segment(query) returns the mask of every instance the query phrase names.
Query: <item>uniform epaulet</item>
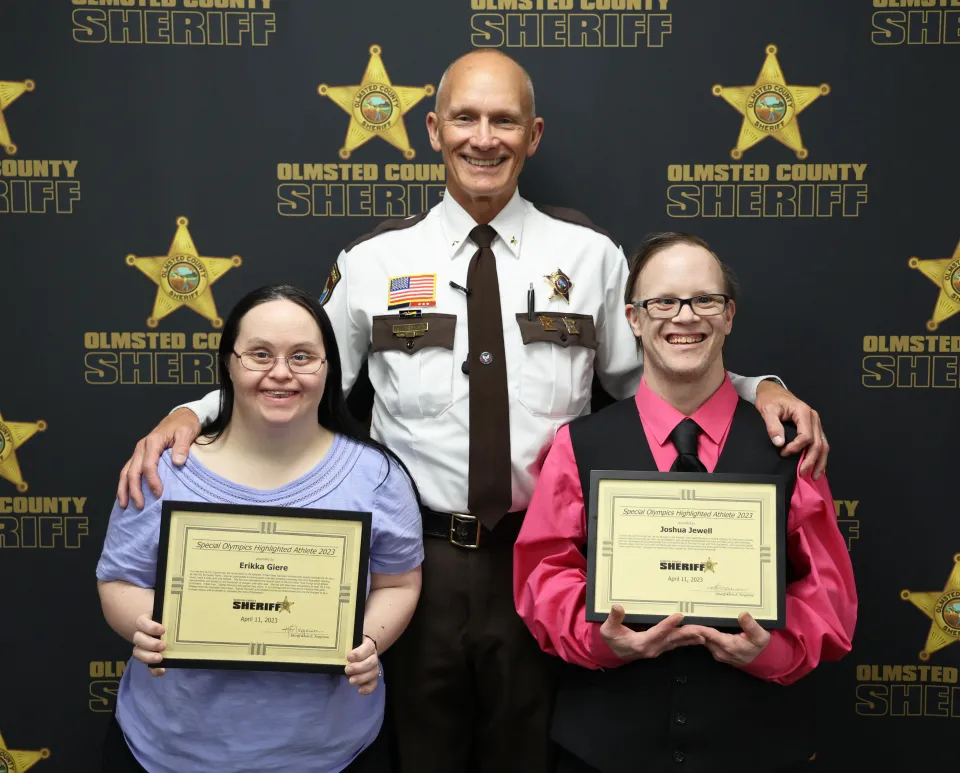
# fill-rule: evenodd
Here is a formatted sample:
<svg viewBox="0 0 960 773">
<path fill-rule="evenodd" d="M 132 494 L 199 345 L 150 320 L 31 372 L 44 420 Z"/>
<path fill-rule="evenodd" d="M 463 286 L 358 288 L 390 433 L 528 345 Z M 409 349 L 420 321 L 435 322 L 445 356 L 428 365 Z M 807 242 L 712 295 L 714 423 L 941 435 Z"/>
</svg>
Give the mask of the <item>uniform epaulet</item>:
<svg viewBox="0 0 960 773">
<path fill-rule="evenodd" d="M 548 206 L 538 204 L 534 204 L 536 209 L 549 217 L 584 227 L 590 229 L 607 237 L 619 248 L 621 244 L 607 231 L 596 225 L 584 214 L 574 209 Z"/>
<path fill-rule="evenodd" d="M 364 242 L 382 234 L 393 231 L 406 229 L 415 225 L 422 221 L 430 211 L 427 211 L 415 216 L 407 218 L 386 220 L 379 223 L 373 231 L 358 238 L 348 245 L 344 251 L 348 253 L 355 247 Z"/>
</svg>

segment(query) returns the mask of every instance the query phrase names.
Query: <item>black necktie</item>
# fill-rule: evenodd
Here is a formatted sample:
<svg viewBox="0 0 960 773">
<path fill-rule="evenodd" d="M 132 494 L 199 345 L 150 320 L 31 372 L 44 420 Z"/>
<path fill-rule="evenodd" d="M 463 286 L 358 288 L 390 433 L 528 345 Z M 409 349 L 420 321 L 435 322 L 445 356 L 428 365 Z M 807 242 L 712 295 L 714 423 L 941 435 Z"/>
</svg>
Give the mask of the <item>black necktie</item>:
<svg viewBox="0 0 960 773">
<path fill-rule="evenodd" d="M 469 350 L 469 445 L 468 510 L 491 530 L 510 509 L 512 501 L 508 390 L 500 297 L 495 255 L 490 247 L 497 234 L 491 225 L 477 225 L 468 236 L 479 246 L 469 265 L 467 277 L 468 340 Z"/>
<path fill-rule="evenodd" d="M 674 472 L 708 472 L 698 456 L 698 436 L 702 430 L 696 422 L 689 418 L 684 418 L 673 430 L 669 438 L 676 448 L 678 455 L 670 470 Z"/>
</svg>

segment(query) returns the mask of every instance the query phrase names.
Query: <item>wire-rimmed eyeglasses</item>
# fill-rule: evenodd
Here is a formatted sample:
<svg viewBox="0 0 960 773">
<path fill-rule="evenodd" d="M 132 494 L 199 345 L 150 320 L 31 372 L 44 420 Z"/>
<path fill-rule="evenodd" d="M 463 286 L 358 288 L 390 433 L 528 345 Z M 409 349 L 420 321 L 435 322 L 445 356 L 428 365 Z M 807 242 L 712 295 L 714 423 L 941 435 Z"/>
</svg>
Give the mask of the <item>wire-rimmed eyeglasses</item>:
<svg viewBox="0 0 960 773">
<path fill-rule="evenodd" d="M 326 363 L 326 358 L 315 355 L 303 353 L 298 353 L 287 357 L 275 356 L 263 351 L 251 351 L 239 353 L 234 351 L 243 366 L 247 369 L 253 371 L 270 371 L 279 360 L 284 360 L 291 372 L 305 374 L 317 373 Z"/>
</svg>

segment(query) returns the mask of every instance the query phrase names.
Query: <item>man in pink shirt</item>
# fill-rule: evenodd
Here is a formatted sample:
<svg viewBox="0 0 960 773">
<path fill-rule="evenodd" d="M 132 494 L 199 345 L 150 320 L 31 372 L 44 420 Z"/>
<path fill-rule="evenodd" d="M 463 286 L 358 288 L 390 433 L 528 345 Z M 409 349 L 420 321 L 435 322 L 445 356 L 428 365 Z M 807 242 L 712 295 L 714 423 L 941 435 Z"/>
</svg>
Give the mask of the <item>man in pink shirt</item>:
<svg viewBox="0 0 960 773">
<path fill-rule="evenodd" d="M 514 551 L 514 594 L 517 610 L 544 651 L 565 661 L 551 733 L 564 752 L 558 773 L 623 773 L 673 770 L 759 773 L 804 770 L 815 753 L 813 678 L 802 679 L 822 661 L 838 659 L 850 651 L 858 602 L 851 563 L 837 524 L 826 476 L 799 475 L 797 460 L 782 456 L 767 440 L 762 418 L 739 399 L 725 371 L 722 349 L 735 315 L 736 284 L 731 273 L 701 239 L 686 234 L 668 233 L 649 237 L 634 254 L 625 294 L 626 314 L 644 354 L 644 377 L 635 396 L 561 428 L 546 459 Z M 587 518 L 590 470 L 619 469 L 782 475 L 788 495 L 786 628 L 767 632 L 746 611 L 739 616 L 740 631 L 683 624 L 679 612 L 642 631 L 623 626 L 624 610 L 616 604 L 602 624 L 585 620 Z"/>
</svg>

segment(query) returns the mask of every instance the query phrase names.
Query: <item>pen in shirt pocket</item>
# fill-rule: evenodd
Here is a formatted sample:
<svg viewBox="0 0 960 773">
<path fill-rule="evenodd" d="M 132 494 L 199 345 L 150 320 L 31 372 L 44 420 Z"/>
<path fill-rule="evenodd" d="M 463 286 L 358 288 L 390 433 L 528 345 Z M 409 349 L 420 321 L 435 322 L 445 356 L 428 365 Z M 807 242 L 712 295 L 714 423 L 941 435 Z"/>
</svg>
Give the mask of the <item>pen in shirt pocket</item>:
<svg viewBox="0 0 960 773">
<path fill-rule="evenodd" d="M 527 320 L 532 322 L 534 314 L 534 308 L 535 304 L 534 295 L 533 283 L 530 283 L 527 295 Z"/>
</svg>

